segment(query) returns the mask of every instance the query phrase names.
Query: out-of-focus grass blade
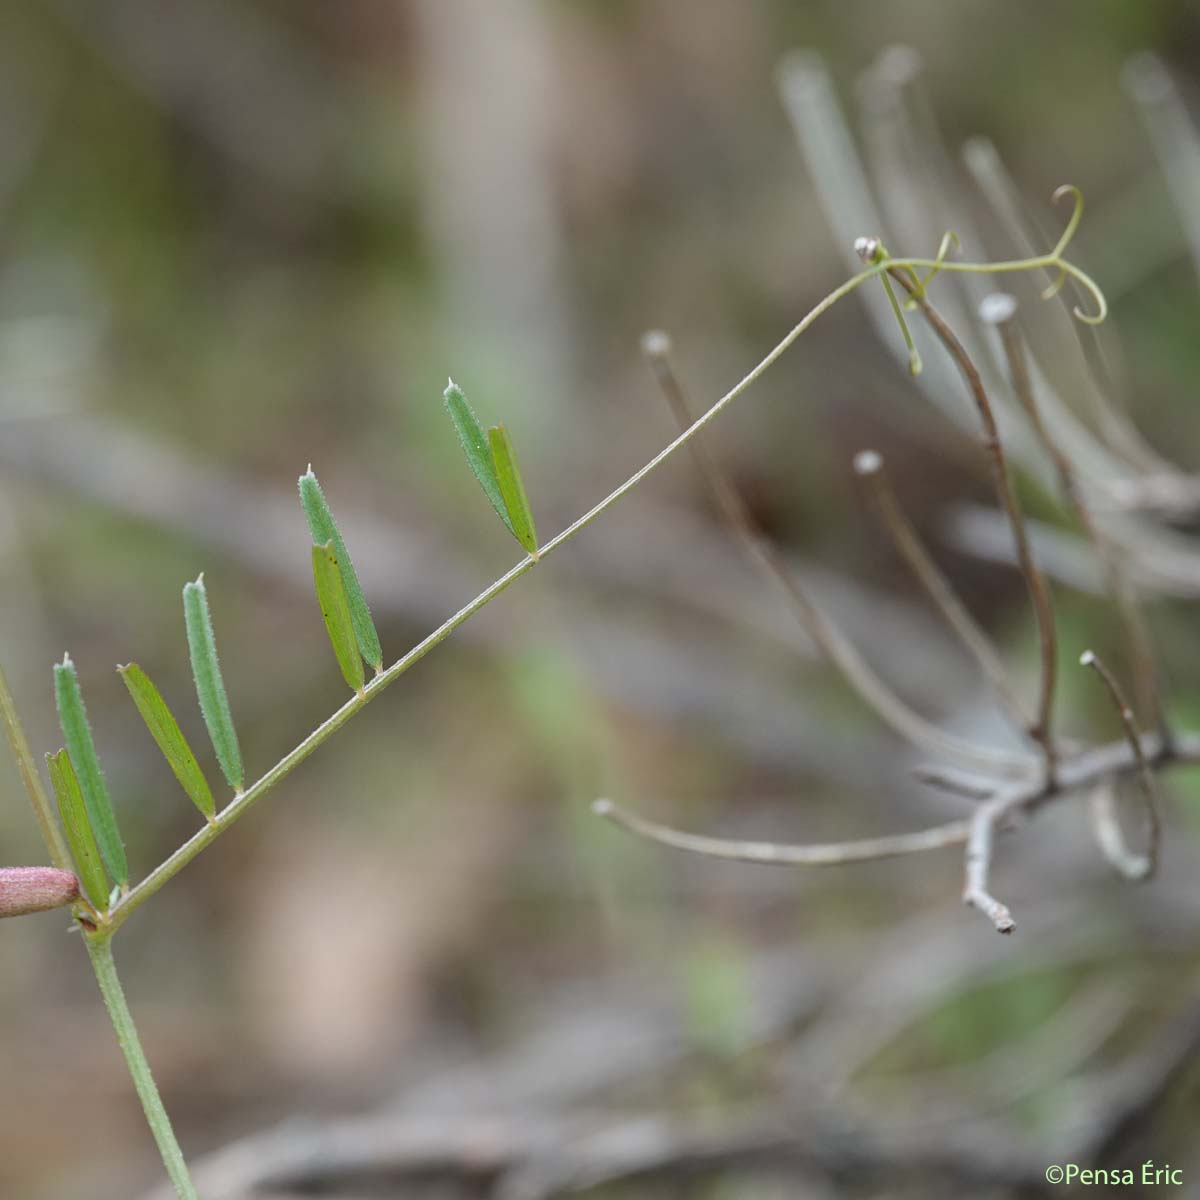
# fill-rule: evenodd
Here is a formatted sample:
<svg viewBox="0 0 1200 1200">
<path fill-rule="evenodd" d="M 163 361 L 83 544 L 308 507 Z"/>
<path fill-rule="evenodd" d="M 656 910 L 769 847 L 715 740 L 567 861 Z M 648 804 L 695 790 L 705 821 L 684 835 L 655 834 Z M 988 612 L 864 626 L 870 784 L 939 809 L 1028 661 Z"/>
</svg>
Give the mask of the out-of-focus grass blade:
<svg viewBox="0 0 1200 1200">
<path fill-rule="evenodd" d="M 176 720 L 156 686 L 137 663 L 131 663 L 118 670 L 148 729 L 186 793 L 207 820 L 212 821 L 215 814 L 215 803 L 213 795 L 194 754 Z"/>
<path fill-rule="evenodd" d="M 495 510 L 511 533 L 516 537 L 516 531 L 504 500 L 487 435 L 461 389 L 451 379 L 444 393 L 444 399 L 470 467 Z"/>
<path fill-rule="evenodd" d="M 510 527 L 518 542 L 537 560 L 538 554 L 538 544 L 534 520 L 511 441 L 505 426 L 501 424 L 488 430 L 489 445 L 501 494 L 510 518 Z"/>
<path fill-rule="evenodd" d="M 188 646 L 199 703 L 217 759 L 228 782 L 235 792 L 241 792 L 244 782 L 244 771 L 239 744 L 219 664 L 205 587 L 202 574 L 198 579 L 185 585 L 183 595 Z"/>
<path fill-rule="evenodd" d="M 79 785 L 88 819 L 105 864 L 117 884 L 124 888 L 128 883 L 129 873 L 124 849 L 94 743 L 74 665 L 68 655 L 62 663 L 54 665 L 54 679 L 57 708 L 67 750 Z"/>
<path fill-rule="evenodd" d="M 55 792 L 67 840 L 84 893 L 98 911 L 105 911 L 108 905 L 109 887 L 101 857 L 87 814 L 82 793 L 67 750 L 62 749 L 56 753 L 46 755 L 52 785 Z"/>
<path fill-rule="evenodd" d="M 311 547 L 315 588 L 328 635 L 343 676 L 353 691 L 361 692 L 364 684 L 363 660 L 354 633 L 351 613 L 334 545 L 332 541 Z"/>
<path fill-rule="evenodd" d="M 355 638 L 362 656 L 378 673 L 382 668 L 383 655 L 379 638 L 350 556 L 318 481 L 310 466 L 308 471 L 299 479 L 299 494 L 309 525 L 314 544 L 320 547 L 332 542 L 350 612 Z"/>
</svg>

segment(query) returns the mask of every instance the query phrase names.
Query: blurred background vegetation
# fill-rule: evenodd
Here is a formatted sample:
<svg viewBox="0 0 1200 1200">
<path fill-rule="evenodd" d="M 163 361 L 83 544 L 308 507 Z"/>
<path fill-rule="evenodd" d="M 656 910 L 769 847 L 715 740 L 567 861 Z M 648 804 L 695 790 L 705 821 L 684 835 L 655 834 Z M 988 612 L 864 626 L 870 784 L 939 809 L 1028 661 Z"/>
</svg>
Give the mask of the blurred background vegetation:
<svg viewBox="0 0 1200 1200">
<path fill-rule="evenodd" d="M 637 350 L 644 329 L 667 328 L 697 403 L 722 393 L 849 269 L 779 98 L 777 64 L 797 47 L 818 53 L 866 147 L 887 48 L 912 46 L 965 209 L 982 232 L 965 257 L 1010 256 L 1014 248 L 964 174 L 958 150 L 973 135 L 991 139 L 1051 241 L 1063 218 L 1044 202 L 1065 181 L 1088 196 L 1077 256 L 1111 294 L 1110 342 L 1133 415 L 1150 442 L 1186 466 L 1200 461 L 1196 276 L 1184 230 L 1121 74 L 1130 55 L 1157 51 L 1193 105 L 1200 13 L 1192 3 L 893 0 L 889 3 L 462 0 L 46 3 L 6 5 L 0 72 L 0 652 L 38 752 L 57 747 L 49 665 L 67 649 L 77 663 L 137 874 L 189 836 L 197 817 L 156 753 L 112 665 L 135 659 L 155 677 L 197 746 L 205 743 L 186 664 L 179 588 L 204 570 L 249 774 L 263 771 L 344 699 L 319 618 L 294 480 L 312 462 L 344 527 L 391 661 L 517 559 L 461 459 L 439 395 L 452 373 L 485 419 L 510 425 L 544 538 L 590 506 L 667 442 L 674 428 Z M 608 1112 L 681 1114 L 712 1123 L 766 1096 L 868 1122 L 931 1105 L 930 1144 L 986 1113 L 991 1148 L 1052 1146 L 1056 1122 L 1093 1120 L 1088 1105 L 1185 1002 L 1196 968 L 1195 808 L 1173 817 L 1163 884 L 1136 891 L 1110 879 L 1072 806 L 1007 843 L 1000 870 L 1023 927 L 1005 942 L 959 906 L 959 854 L 803 875 L 685 859 L 633 841 L 588 814 L 600 794 L 685 827 L 806 842 L 914 828 L 962 811 L 908 779 L 913 755 L 860 709 L 725 538 L 682 455 L 405 677 L 131 922 L 116 952 L 184 1147 L 197 1156 L 297 1113 L 323 1121 L 380 1109 L 587 1012 L 616 1060 L 628 1035 L 660 1049 L 603 1082 Z M 965 733 L 1003 737 L 978 680 L 923 605 L 848 468 L 863 445 L 886 453 L 903 500 L 976 613 L 1032 684 L 1036 646 L 1019 578 L 947 533 L 960 506 L 992 503 L 979 448 L 924 399 L 853 297 L 833 312 L 713 428 L 713 443 L 765 525 L 887 678 L 921 710 Z M 0 1195 L 30 1200 L 132 1195 L 158 1178 L 155 1157 L 80 951 L 52 913 L 0 930 Z M 1195 608 L 1164 600 L 1153 609 L 1179 715 L 1200 712 Z M 704 1172 L 685 1190 L 613 1190 L 613 1195 L 859 1195 L 822 1172 L 747 1183 L 734 1169 Z M 1116 636 L 1107 604 L 1060 585 L 1064 663 Z M 44 858 L 14 769 L 0 769 L 0 842 L 5 863 Z M 1064 724 L 1074 736 L 1113 737 L 1116 725 L 1093 685 L 1064 666 Z M 1082 369 L 1066 352 L 1047 368 L 1069 394 Z M 932 254 L 941 230 L 932 210 L 930 242 L 888 241 L 895 253 Z M 927 1178 L 912 1194 L 887 1176 L 862 1195 L 941 1194 Z M 876 188 L 907 185 L 881 155 Z M 1028 485 L 1037 514 L 1057 520 L 1054 503 Z"/>
</svg>

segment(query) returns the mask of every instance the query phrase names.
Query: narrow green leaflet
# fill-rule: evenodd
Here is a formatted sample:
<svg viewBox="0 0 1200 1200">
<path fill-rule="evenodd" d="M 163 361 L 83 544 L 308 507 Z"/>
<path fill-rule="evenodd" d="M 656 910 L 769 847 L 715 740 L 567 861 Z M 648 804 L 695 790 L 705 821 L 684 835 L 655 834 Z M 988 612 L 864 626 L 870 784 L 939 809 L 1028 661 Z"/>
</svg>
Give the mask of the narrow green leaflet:
<svg viewBox="0 0 1200 1200">
<path fill-rule="evenodd" d="M 199 703 L 219 764 L 230 786 L 238 793 L 243 789 L 244 771 L 240 749 L 219 664 L 205 587 L 202 574 L 198 579 L 185 585 L 183 595 L 188 646 Z"/>
<path fill-rule="evenodd" d="M 321 546 L 332 542 L 351 616 L 354 633 L 361 655 L 378 673 L 382 668 L 383 656 L 379 637 L 346 546 L 317 479 L 310 466 L 308 471 L 299 478 L 299 494 L 309 525 L 314 544 Z"/>
<path fill-rule="evenodd" d="M 312 550 L 314 581 L 318 600 L 329 638 L 344 678 L 352 690 L 361 692 L 364 685 L 363 662 L 353 629 L 352 617 L 334 545 L 332 540 L 323 545 L 313 545 Z"/>
<path fill-rule="evenodd" d="M 483 428 L 460 388 L 451 379 L 444 393 L 445 404 L 454 424 L 461 444 L 471 469 L 495 510 L 511 533 L 518 536 L 504 500 L 488 438 Z"/>
<path fill-rule="evenodd" d="M 101 857 L 87 814 L 80 786 L 66 748 L 46 756 L 52 785 L 55 792 L 67 840 L 84 893 L 96 909 L 102 912 L 107 909 L 109 893 L 108 883 Z"/>
<path fill-rule="evenodd" d="M 213 795 L 194 754 L 176 720 L 155 684 L 135 662 L 117 668 L 148 729 L 185 792 L 208 821 L 215 817 L 215 803 Z"/>
<path fill-rule="evenodd" d="M 534 520 L 510 438 L 505 426 L 501 424 L 488 430 L 489 445 L 501 494 L 510 517 L 510 528 L 520 544 L 537 560 L 538 554 L 538 543 Z"/>
<path fill-rule="evenodd" d="M 82 795 L 87 816 L 105 864 L 115 881 L 123 888 L 128 884 L 129 873 L 123 845 L 94 743 L 75 668 L 68 655 L 62 663 L 54 665 L 54 679 L 56 702 L 67 751 Z"/>
</svg>

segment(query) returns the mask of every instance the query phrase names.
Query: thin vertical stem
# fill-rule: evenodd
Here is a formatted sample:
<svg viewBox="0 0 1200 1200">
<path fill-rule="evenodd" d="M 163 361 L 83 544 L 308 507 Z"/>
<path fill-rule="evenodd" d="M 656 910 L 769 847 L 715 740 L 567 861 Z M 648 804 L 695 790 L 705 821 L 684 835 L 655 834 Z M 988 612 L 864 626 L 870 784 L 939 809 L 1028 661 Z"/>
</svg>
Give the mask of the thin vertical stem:
<svg viewBox="0 0 1200 1200">
<path fill-rule="evenodd" d="M 1129 880 L 1142 881 L 1149 877 L 1152 867 L 1149 857 L 1132 851 L 1127 844 L 1120 822 L 1116 780 L 1106 778 L 1092 791 L 1089 802 L 1093 831 L 1098 845 L 1107 860 L 1121 876 Z"/>
<path fill-rule="evenodd" d="M 1147 837 L 1146 861 L 1147 865 L 1143 878 L 1150 878 L 1156 870 L 1159 845 L 1161 837 L 1161 825 L 1158 810 L 1156 779 L 1153 769 L 1144 751 L 1129 703 L 1115 678 L 1101 659 L 1090 650 L 1084 652 L 1080 659 L 1081 665 L 1091 668 L 1098 676 L 1107 690 L 1117 711 L 1127 740 L 1138 768 L 1138 776 L 1144 796 Z"/>
<path fill-rule="evenodd" d="M 0 668 L 0 714 L 23 782 L 30 799 L 42 837 L 54 865 L 63 870 L 74 871 L 66 844 L 32 756 L 17 709 L 2 668 Z"/>
<path fill-rule="evenodd" d="M 805 593 L 774 542 L 760 529 L 745 500 L 701 434 L 687 444 L 695 466 L 709 490 L 718 513 L 759 570 L 781 588 L 803 629 L 861 699 L 890 727 L 927 752 L 970 767 L 1014 776 L 1026 774 L 1031 761 L 1026 755 L 1013 756 L 954 737 L 920 715 L 901 699 L 872 669 L 838 625 Z M 652 331 L 643 337 L 642 347 L 656 379 L 682 431 L 689 431 L 693 419 L 686 392 L 670 358 L 670 339 L 663 331 Z"/>
<path fill-rule="evenodd" d="M 999 292 L 989 297 L 981 314 L 998 328 L 1013 390 L 1053 462 L 1063 494 L 1076 515 L 1099 560 L 1107 588 L 1111 594 L 1128 643 L 1137 705 L 1146 721 L 1158 727 L 1165 738 L 1169 738 L 1159 692 L 1149 631 L 1137 602 L 1136 591 L 1121 560 L 1120 552 L 1096 522 L 1088 504 L 1071 461 L 1051 435 L 1042 416 L 1029 372 L 1025 346 L 1015 318 L 1016 300 Z"/>
<path fill-rule="evenodd" d="M 1043 749 L 1048 783 L 1053 786 L 1056 776 L 1057 754 L 1051 730 L 1057 669 L 1057 638 L 1054 616 L 1048 587 L 1033 558 L 1023 514 L 1013 491 L 1006 458 L 993 409 L 977 367 L 958 338 L 928 301 L 910 274 L 897 265 L 888 271 L 912 297 L 933 331 L 956 362 L 973 396 L 984 430 L 984 444 L 989 456 L 995 490 L 1007 518 L 1014 541 L 1020 570 L 1028 592 L 1038 628 L 1041 658 L 1041 678 L 1037 722 L 1031 733 Z"/>
<path fill-rule="evenodd" d="M 110 935 L 85 935 L 85 940 L 102 997 L 143 1109 L 169 1177 L 181 1200 L 199 1200 L 193 1183 L 140 1042 L 113 959 Z"/>
<path fill-rule="evenodd" d="M 854 470 L 868 482 L 882 521 L 903 559 L 945 620 L 974 658 L 1011 718 L 1021 730 L 1027 732 L 1032 720 L 1009 680 L 1007 671 L 995 646 L 971 615 L 932 557 L 905 513 L 888 478 L 883 458 L 877 451 L 860 451 L 854 458 Z"/>
</svg>

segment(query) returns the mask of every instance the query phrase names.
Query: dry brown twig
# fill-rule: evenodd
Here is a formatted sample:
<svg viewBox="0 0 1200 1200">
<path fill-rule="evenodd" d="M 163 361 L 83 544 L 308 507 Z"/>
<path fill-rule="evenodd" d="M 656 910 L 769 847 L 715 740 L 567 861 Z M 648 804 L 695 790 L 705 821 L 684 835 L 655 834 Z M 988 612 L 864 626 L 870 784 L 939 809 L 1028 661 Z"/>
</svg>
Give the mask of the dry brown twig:
<svg viewBox="0 0 1200 1200">
<path fill-rule="evenodd" d="M 1163 737 L 1169 738 L 1155 674 L 1152 648 L 1148 630 L 1120 550 L 1106 535 L 1093 516 L 1074 467 L 1067 453 L 1055 440 L 1042 417 L 1030 375 L 1023 338 L 1016 321 L 1017 300 L 1008 293 L 995 293 L 985 299 L 980 309 L 980 318 L 998 329 L 1009 371 L 1013 390 L 1041 442 L 1052 459 L 1062 492 L 1079 521 L 1099 563 L 1106 586 L 1111 595 L 1128 643 L 1138 705 L 1147 722 L 1158 726 Z"/>
<path fill-rule="evenodd" d="M 1053 788 L 1057 765 L 1057 752 L 1051 729 L 1057 667 L 1057 636 L 1052 605 L 1046 581 L 1033 558 L 1023 513 L 1014 492 L 995 414 L 978 369 L 963 345 L 925 296 L 924 290 L 908 271 L 892 267 L 887 274 L 908 293 L 945 349 L 955 361 L 972 395 L 983 427 L 984 448 L 988 456 L 995 490 L 1011 530 L 1021 575 L 1027 588 L 1037 624 L 1041 654 L 1041 680 L 1036 723 L 1029 732 L 1042 747 L 1048 785 Z M 878 253 L 868 247 L 867 254 Z"/>
<path fill-rule="evenodd" d="M 799 624 L 851 687 L 884 723 L 926 753 L 936 755 L 968 770 L 982 770 L 1012 778 L 1027 777 L 1035 768 L 1034 760 L 1023 754 L 1010 754 L 963 740 L 942 730 L 911 708 L 878 676 L 837 624 L 812 601 L 772 542 L 756 524 L 750 510 L 700 432 L 687 444 L 694 464 L 711 495 L 718 514 L 758 570 L 782 592 Z M 661 331 L 652 331 L 643 337 L 642 348 L 672 413 L 681 429 L 689 428 L 694 418 L 683 385 L 672 364 L 670 337 Z"/>
<path fill-rule="evenodd" d="M 975 659 L 1018 729 L 1028 734 L 1033 722 L 1013 685 L 997 648 L 971 615 L 922 542 L 903 510 L 887 475 L 883 458 L 877 451 L 867 450 L 856 454 L 853 463 L 856 473 L 868 482 L 882 520 L 893 542 L 914 575 L 951 628 Z"/>
<path fill-rule="evenodd" d="M 1012 912 L 989 889 L 996 834 L 1048 801 L 1082 792 L 1090 793 L 1093 830 L 1105 856 L 1127 879 L 1148 879 L 1155 870 L 1160 834 L 1155 774 L 1171 764 L 1200 764 L 1200 734 L 1172 735 L 1162 714 L 1149 637 L 1120 554 L 1093 516 L 1069 455 L 1053 438 L 1041 416 L 1015 320 L 1015 303 L 1006 297 L 990 297 L 981 316 L 1000 332 L 1014 392 L 1053 462 L 1065 498 L 1087 534 L 1126 633 L 1139 701 L 1155 726 L 1154 733 L 1141 733 L 1119 683 L 1090 650 L 1080 661 L 1097 672 L 1117 709 L 1126 736 L 1122 741 L 1082 750 L 1053 736 L 1057 638 L 1049 588 L 1033 557 L 1026 523 L 1014 491 L 995 413 L 980 373 L 965 347 L 925 296 L 925 285 L 909 267 L 888 267 L 885 277 L 902 287 L 957 367 L 979 414 L 995 491 L 1006 519 L 1039 632 L 1041 670 L 1036 718 L 1030 721 L 996 647 L 971 616 L 908 522 L 886 477 L 881 456 L 869 451 L 857 455 L 854 469 L 869 482 L 884 523 L 900 553 L 950 628 L 973 656 L 1005 709 L 1042 750 L 1042 771 L 1007 775 L 983 765 L 989 750 L 950 736 L 910 709 L 868 668 L 830 619 L 810 602 L 701 436 L 690 443 L 693 460 L 726 524 L 760 570 L 780 586 L 804 628 L 874 711 L 916 745 L 950 761 L 919 768 L 918 778 L 976 805 L 970 817 L 909 833 L 832 844 L 794 845 L 706 836 L 667 827 L 622 809 L 607 799 L 596 801 L 595 811 L 623 828 L 664 845 L 713 857 L 784 866 L 829 866 L 964 845 L 964 901 L 987 917 L 998 932 L 1009 934 L 1016 928 Z M 669 337 L 657 331 L 646 336 L 642 345 L 662 392 L 678 422 L 686 429 L 692 419 L 685 392 L 671 362 Z M 1121 779 L 1136 774 L 1145 800 L 1146 848 L 1143 854 L 1128 849 L 1117 817 L 1115 791 Z M 887 262 L 887 253 L 877 239 L 860 239 L 858 248 L 865 262 Z"/>
<path fill-rule="evenodd" d="M 1080 663 L 1094 670 L 1101 679 L 1111 698 L 1120 718 L 1137 767 L 1137 776 L 1144 795 L 1147 833 L 1147 848 L 1144 860 L 1144 867 L 1136 878 L 1150 878 L 1156 869 L 1159 843 L 1161 834 L 1155 776 L 1142 745 L 1132 711 L 1119 684 L 1109 669 L 1093 651 L 1088 650 L 1081 655 Z M 1169 747 L 1170 741 L 1164 741 L 1164 745 Z"/>
</svg>

